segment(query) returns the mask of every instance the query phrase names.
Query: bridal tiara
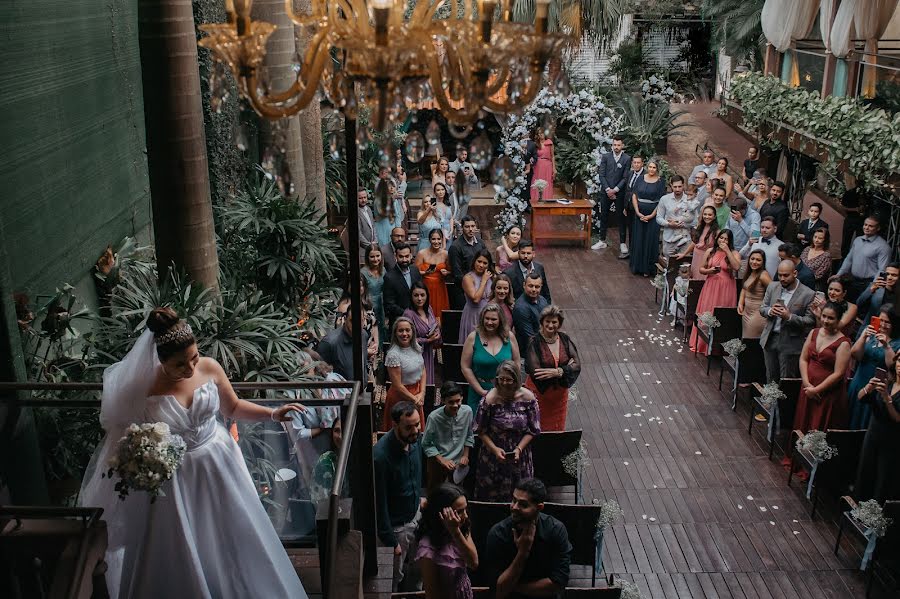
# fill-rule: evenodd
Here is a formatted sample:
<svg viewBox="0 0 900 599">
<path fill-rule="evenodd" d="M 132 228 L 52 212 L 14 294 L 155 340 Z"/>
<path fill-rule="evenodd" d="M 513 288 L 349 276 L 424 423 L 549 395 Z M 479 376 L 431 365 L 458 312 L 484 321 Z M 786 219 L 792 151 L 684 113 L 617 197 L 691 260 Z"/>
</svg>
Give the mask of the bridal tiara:
<svg viewBox="0 0 900 599">
<path fill-rule="evenodd" d="M 173 342 L 182 342 L 193 336 L 193 331 L 189 324 L 185 323 L 182 323 L 175 326 L 161 336 L 155 338 L 155 344 L 158 346 L 167 344 Z"/>
</svg>

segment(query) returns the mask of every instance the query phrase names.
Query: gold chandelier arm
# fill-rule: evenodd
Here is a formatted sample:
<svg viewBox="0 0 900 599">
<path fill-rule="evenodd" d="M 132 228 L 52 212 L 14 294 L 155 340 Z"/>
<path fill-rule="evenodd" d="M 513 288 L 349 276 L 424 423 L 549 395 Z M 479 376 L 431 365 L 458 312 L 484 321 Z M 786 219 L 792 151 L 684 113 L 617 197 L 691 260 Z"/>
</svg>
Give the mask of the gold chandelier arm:
<svg viewBox="0 0 900 599">
<path fill-rule="evenodd" d="M 445 117 L 449 121 L 457 123 L 464 123 L 473 121 L 478 113 L 478 109 L 472 110 L 469 106 L 464 106 L 465 110 L 454 108 L 446 94 L 446 91 L 441 84 L 440 69 L 436 53 L 429 53 L 428 60 L 430 75 L 430 83 L 433 91 L 433 95 Z"/>
<path fill-rule="evenodd" d="M 515 112 L 525 107 L 532 102 L 541 88 L 542 75 L 539 71 L 533 73 L 526 88 L 522 93 L 518 99 L 504 104 L 491 100 L 488 96 L 484 104 L 486 109 L 490 111 L 503 113 L 510 112 Z"/>
<path fill-rule="evenodd" d="M 503 88 L 509 76 L 509 68 L 504 66 L 497 73 L 493 82 L 485 91 L 487 98 L 491 97 Z"/>
<path fill-rule="evenodd" d="M 424 7 L 427 12 L 421 22 L 422 24 L 427 26 L 427 23 L 433 20 L 437 12 L 448 0 L 441 0 L 430 7 L 426 6 L 426 2 L 422 2 L 418 3 L 416 9 L 418 10 L 419 6 Z M 451 16 L 455 14 L 455 10 L 453 10 Z M 455 9 L 455 0 L 453 0 Z"/>
<path fill-rule="evenodd" d="M 324 67 L 324 63 L 328 56 L 327 51 L 320 51 L 320 48 L 327 37 L 327 31 L 319 30 L 310 40 L 304 56 L 304 60 L 297 78 L 289 88 L 284 91 L 266 95 L 265 100 L 270 103 L 281 103 L 291 99 L 298 92 L 305 92 L 305 84 L 300 82 L 300 77 L 304 77 L 308 81 L 318 81 Z M 314 76 L 305 75 L 308 73 Z"/>
</svg>

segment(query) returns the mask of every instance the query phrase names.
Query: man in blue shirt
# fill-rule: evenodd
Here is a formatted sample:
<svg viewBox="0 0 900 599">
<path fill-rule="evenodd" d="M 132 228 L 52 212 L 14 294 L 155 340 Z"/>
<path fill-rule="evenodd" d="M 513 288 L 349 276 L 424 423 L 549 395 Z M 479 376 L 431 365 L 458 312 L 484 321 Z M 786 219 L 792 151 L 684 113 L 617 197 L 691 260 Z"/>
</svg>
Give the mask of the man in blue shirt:
<svg viewBox="0 0 900 599">
<path fill-rule="evenodd" d="M 847 297 L 848 301 L 856 302 L 859 296 L 871 282 L 883 272 L 890 261 L 891 253 L 890 245 L 879 235 L 880 223 L 874 216 L 869 216 L 863 223 L 863 236 L 855 238 L 837 274 L 842 275 L 850 275 L 852 279 Z"/>
<path fill-rule="evenodd" d="M 444 407 L 435 410 L 429 415 L 422 439 L 422 446 L 426 459 L 427 487 L 429 494 L 452 476 L 460 484 L 468 472 L 470 448 L 474 446 L 474 434 L 472 429 L 473 415 L 472 409 L 465 403 L 462 389 L 454 382 L 448 381 L 443 383 L 439 393 Z"/>
<path fill-rule="evenodd" d="M 373 451 L 376 495 L 377 531 L 379 538 L 386 546 L 393 547 L 395 556 L 392 589 L 393 593 L 402 590 L 416 590 L 417 576 L 413 568 L 416 549 L 415 536 L 420 518 L 422 474 L 422 463 L 421 448 L 418 442 L 421 423 L 416 406 L 412 402 L 402 401 L 394 405 L 390 412 L 394 427 L 376 443 Z"/>
<path fill-rule="evenodd" d="M 530 340 L 540 329 L 540 315 L 542 310 L 550 304 L 541 294 L 542 286 L 542 279 L 539 273 L 532 271 L 524 281 L 524 292 L 515 302 L 513 310 L 513 322 L 516 333 L 516 337 L 520 351 L 525 348 Z"/>
</svg>

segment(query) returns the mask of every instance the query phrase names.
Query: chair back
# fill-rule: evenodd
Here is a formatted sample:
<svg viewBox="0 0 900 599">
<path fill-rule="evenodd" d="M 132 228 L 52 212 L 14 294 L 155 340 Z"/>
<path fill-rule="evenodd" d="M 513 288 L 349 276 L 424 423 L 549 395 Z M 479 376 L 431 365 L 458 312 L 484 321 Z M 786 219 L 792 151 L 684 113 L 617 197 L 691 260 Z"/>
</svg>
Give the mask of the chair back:
<svg viewBox="0 0 900 599">
<path fill-rule="evenodd" d="M 738 313 L 736 308 L 728 307 L 715 307 L 713 310 L 713 316 L 720 322 L 720 326 L 710 330 L 710 353 L 713 355 L 720 355 L 723 353 L 722 344 L 732 339 L 740 338 L 742 333 L 742 318 Z"/>
<path fill-rule="evenodd" d="M 764 354 L 758 338 L 745 338 L 741 340 L 747 348 L 739 354 L 737 365 L 738 370 L 737 379 L 737 384 L 766 383 L 766 375 Z"/>
<path fill-rule="evenodd" d="M 448 310 L 442 310 L 441 323 L 442 340 L 444 344 L 459 344 L 465 341 L 464 339 L 459 339 L 459 330 L 462 314 L 462 310 Z"/>
<path fill-rule="evenodd" d="M 461 370 L 461 363 L 463 346 L 459 344 L 445 342 L 441 347 L 443 380 L 446 381 L 451 381 L 459 383 L 464 383 L 466 379 L 464 377 Z"/>
<path fill-rule="evenodd" d="M 578 476 L 566 471 L 563 465 L 564 458 L 578 450 L 582 435 L 582 430 L 568 430 L 566 431 L 553 431 L 543 432 L 535 437 L 531 443 L 534 468 L 534 477 L 540 479 L 548 487 L 579 485 Z"/>
<path fill-rule="evenodd" d="M 620 599 L 623 589 L 618 587 L 594 588 L 579 588 L 567 587 L 563 595 L 565 599 Z"/>
<path fill-rule="evenodd" d="M 689 291 L 686 300 L 686 321 L 695 322 L 697 316 L 696 312 L 700 294 L 705 281 L 700 279 L 691 279 L 689 282 Z"/>
<path fill-rule="evenodd" d="M 786 398 L 779 401 L 778 407 L 779 415 L 778 420 L 780 429 L 792 429 L 802 383 L 802 380 L 798 378 L 782 378 L 780 382 L 780 387 Z"/>
<path fill-rule="evenodd" d="M 838 452 L 836 456 L 819 464 L 816 475 L 815 483 L 817 487 L 842 495 L 846 492 L 855 479 L 863 442 L 867 430 L 842 430 L 830 429 L 825 432 L 828 444 L 836 448 Z"/>
<path fill-rule="evenodd" d="M 883 515 L 887 518 L 892 519 L 892 523 L 887 529 L 886 535 L 878 540 L 877 549 L 879 561 L 883 559 L 895 560 L 900 558 L 900 500 L 886 500 L 883 505 Z"/>
</svg>

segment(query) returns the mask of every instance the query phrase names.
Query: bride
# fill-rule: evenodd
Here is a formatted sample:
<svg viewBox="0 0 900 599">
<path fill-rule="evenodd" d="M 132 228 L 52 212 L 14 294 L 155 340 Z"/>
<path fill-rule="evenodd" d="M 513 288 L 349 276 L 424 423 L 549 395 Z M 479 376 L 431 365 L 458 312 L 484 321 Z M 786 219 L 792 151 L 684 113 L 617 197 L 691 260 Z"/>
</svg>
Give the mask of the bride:
<svg viewBox="0 0 900 599">
<path fill-rule="evenodd" d="M 103 507 L 108 530 L 107 581 L 110 598 L 119 599 L 146 597 L 236 598 L 251 597 L 308 597 L 262 505 L 237 444 L 216 417 L 218 412 L 231 419 L 289 421 L 293 412 L 306 410 L 300 403 L 286 404 L 273 410 L 238 398 L 221 366 L 213 359 L 200 356 L 192 329 L 170 308 L 156 308 L 150 314 L 144 332 L 124 359 L 104 371 L 100 421 L 107 435 L 88 467 L 78 504 Z M 188 445 L 182 464 L 163 489 L 165 494 L 151 504 L 146 494 L 138 492 L 121 501 L 113 488 L 116 481 L 101 475 L 125 428 L 136 422 L 164 422 Z"/>
</svg>

